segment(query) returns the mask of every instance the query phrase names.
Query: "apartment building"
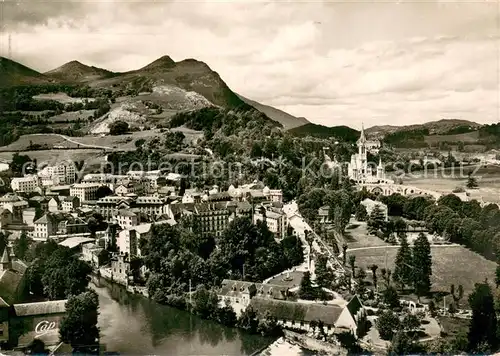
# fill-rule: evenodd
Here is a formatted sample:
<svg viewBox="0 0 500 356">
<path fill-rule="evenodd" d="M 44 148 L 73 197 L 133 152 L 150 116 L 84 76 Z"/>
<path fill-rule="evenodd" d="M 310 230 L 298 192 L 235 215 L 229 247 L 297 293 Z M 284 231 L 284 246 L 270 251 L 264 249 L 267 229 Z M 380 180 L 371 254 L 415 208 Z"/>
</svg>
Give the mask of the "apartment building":
<svg viewBox="0 0 500 356">
<path fill-rule="evenodd" d="M 38 174 L 42 181 L 42 185 L 52 185 L 71 184 L 75 183 L 76 172 L 76 168 L 74 162 L 65 162 L 60 164 L 52 166 L 47 166 L 42 169 Z"/>
<path fill-rule="evenodd" d="M 117 216 L 120 210 L 123 209 L 127 210 L 132 209 L 136 212 L 146 214 L 153 217 L 158 217 L 164 214 L 165 206 L 164 200 L 158 197 L 150 196 L 141 196 L 137 197 L 127 196 L 108 196 L 98 200 L 96 203 L 98 211 L 108 220 Z"/>
<path fill-rule="evenodd" d="M 257 223 L 257 221 L 264 221 L 269 229 L 277 238 L 281 239 L 286 237 L 288 221 L 287 220 L 286 214 L 277 211 L 270 208 L 262 209 L 254 213 L 254 223 Z"/>
<path fill-rule="evenodd" d="M 194 204 L 194 208 L 193 215 L 199 224 L 202 236 L 203 235 L 221 236 L 223 232 L 226 228 L 229 222 L 229 218 L 233 212 L 228 207 L 227 202 L 217 202 L 215 203 L 206 203 Z"/>
<path fill-rule="evenodd" d="M 101 187 L 101 184 L 97 183 L 75 183 L 77 184 L 73 184 L 70 188 L 70 196 L 75 196 L 79 198 L 80 202 L 96 200 L 96 194 L 99 187 Z"/>
<path fill-rule="evenodd" d="M 120 184 L 115 187 L 114 192 L 116 195 L 123 196 L 134 194 L 138 195 L 142 194 L 144 190 L 142 184 L 135 182 L 127 182 L 129 183 L 124 183 Z"/>
<path fill-rule="evenodd" d="M 11 187 L 13 191 L 23 193 L 29 193 L 33 192 L 37 190 L 39 186 L 39 181 L 38 176 L 34 175 L 26 175 L 23 177 L 16 177 L 11 180 Z"/>
<path fill-rule="evenodd" d="M 121 209 L 123 210 L 119 210 L 118 214 L 116 215 L 116 219 L 118 224 L 122 229 L 126 229 L 130 228 L 139 224 L 139 218 L 137 214 L 131 211 L 126 209 Z"/>
<path fill-rule="evenodd" d="M 262 191 L 264 196 L 271 202 L 277 202 L 281 203 L 283 201 L 283 197 L 282 190 L 280 189 L 270 189 L 266 186 Z"/>
</svg>

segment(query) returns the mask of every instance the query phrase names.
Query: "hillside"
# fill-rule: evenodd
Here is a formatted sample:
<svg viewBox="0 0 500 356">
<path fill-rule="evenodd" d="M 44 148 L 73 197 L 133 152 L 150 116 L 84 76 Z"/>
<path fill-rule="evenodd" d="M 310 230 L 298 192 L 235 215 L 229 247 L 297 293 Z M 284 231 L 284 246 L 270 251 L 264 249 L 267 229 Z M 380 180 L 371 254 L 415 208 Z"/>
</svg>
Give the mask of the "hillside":
<svg viewBox="0 0 500 356">
<path fill-rule="evenodd" d="M 395 126 L 389 125 L 375 126 L 365 129 L 366 134 L 371 137 L 382 138 L 389 134 L 391 134 L 402 131 L 428 130 L 429 135 L 457 134 L 464 133 L 468 131 L 473 131 L 481 126 L 480 124 L 466 120 L 452 119 L 443 119 L 441 120 L 433 121 L 422 124 L 417 124 L 402 126 Z"/>
<path fill-rule="evenodd" d="M 221 78 L 218 73 L 212 70 L 206 63 L 193 59 L 187 59 L 179 62 L 175 62 L 168 56 L 164 56 L 139 69 L 121 73 L 117 73 L 114 77 L 95 81 L 89 84 L 93 87 L 110 89 L 114 92 L 119 92 L 119 95 L 136 95 L 142 92 L 157 92 L 166 87 L 177 87 L 181 89 L 188 95 L 200 94 L 208 100 L 213 105 L 224 107 L 236 107 L 245 104 L 226 84 Z"/>
<path fill-rule="evenodd" d="M 116 75 L 115 73 L 99 68 L 92 66 L 88 66 L 78 61 L 71 61 L 57 68 L 47 72 L 44 75 L 55 79 L 64 82 L 77 83 L 81 83 L 88 82 L 100 79 L 112 77 Z"/>
<path fill-rule="evenodd" d="M 0 77 L 2 85 L 6 86 L 45 84 L 54 84 L 58 87 L 32 88 L 22 94 L 23 98 L 22 105 L 10 105 L 11 110 L 28 110 L 28 106 L 23 102 L 31 102 L 30 107 L 36 106 L 30 98 L 40 94 L 47 94 L 55 91 L 64 92 L 72 97 L 78 98 L 81 94 L 87 97 L 100 97 L 105 96 L 128 106 L 137 106 L 136 101 L 148 101 L 152 107 L 161 108 L 156 111 L 164 114 L 154 116 L 156 119 L 167 118 L 176 113 L 188 110 L 197 110 L 205 107 L 216 106 L 226 108 L 253 107 L 273 120 L 279 123 L 286 129 L 298 127 L 308 123 L 305 118 L 299 118 L 277 109 L 240 96 L 232 91 L 222 79 L 217 72 L 213 71 L 206 63 L 193 59 L 187 59 L 177 62 L 168 56 L 163 56 L 138 69 L 119 73 L 96 67 L 87 65 L 75 60 L 42 74 L 13 61 L 5 59 L 0 63 Z M 19 97 L 19 93 L 12 93 L 9 97 L 14 98 Z"/>
<path fill-rule="evenodd" d="M 44 84 L 49 83 L 53 80 L 36 71 L 21 64 L 6 58 L 0 56 L 0 88 L 14 86 L 18 85 L 37 84 Z"/>
<path fill-rule="evenodd" d="M 307 136 L 312 136 L 322 138 L 326 138 L 330 137 L 338 139 L 344 141 L 355 142 L 359 138 L 360 132 L 347 126 L 339 126 L 329 127 L 315 124 L 311 123 L 306 124 L 289 130 L 289 132 L 296 136 L 300 137 Z"/>
<path fill-rule="evenodd" d="M 284 128 L 288 130 L 308 124 L 310 124 L 308 120 L 302 117 L 296 117 L 276 108 L 266 105 L 257 102 L 249 99 L 237 94 L 240 99 L 247 103 L 266 115 L 273 120 L 278 122 L 282 124 Z"/>
</svg>

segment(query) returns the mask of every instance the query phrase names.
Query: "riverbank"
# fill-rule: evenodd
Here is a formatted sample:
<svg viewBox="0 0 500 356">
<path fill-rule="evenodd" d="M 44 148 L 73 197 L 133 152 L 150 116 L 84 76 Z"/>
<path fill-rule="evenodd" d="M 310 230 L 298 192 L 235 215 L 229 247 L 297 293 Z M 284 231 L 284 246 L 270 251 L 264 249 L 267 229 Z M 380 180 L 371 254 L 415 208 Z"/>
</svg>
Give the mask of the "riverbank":
<svg viewBox="0 0 500 356">
<path fill-rule="evenodd" d="M 125 354 L 204 355 L 210 356 L 221 355 L 240 355 L 249 356 L 274 342 L 275 338 L 265 337 L 258 335 L 248 334 L 238 329 L 226 327 L 214 321 L 202 319 L 188 312 L 165 305 L 161 305 L 140 295 L 129 292 L 124 286 L 93 276 L 91 286 L 97 293 L 99 297 L 99 326 L 101 333 L 101 339 L 108 349 Z"/>
</svg>

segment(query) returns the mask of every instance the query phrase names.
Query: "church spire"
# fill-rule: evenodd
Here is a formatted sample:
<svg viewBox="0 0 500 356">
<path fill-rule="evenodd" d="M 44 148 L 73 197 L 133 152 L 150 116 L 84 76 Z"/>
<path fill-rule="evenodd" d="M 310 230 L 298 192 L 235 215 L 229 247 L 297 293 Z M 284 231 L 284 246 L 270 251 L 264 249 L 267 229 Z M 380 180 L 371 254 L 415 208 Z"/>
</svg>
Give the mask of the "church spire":
<svg viewBox="0 0 500 356">
<path fill-rule="evenodd" d="M 366 139 L 364 131 L 364 123 L 362 123 L 362 125 L 360 137 L 358 140 L 358 142 L 362 143 L 366 142 Z"/>
</svg>

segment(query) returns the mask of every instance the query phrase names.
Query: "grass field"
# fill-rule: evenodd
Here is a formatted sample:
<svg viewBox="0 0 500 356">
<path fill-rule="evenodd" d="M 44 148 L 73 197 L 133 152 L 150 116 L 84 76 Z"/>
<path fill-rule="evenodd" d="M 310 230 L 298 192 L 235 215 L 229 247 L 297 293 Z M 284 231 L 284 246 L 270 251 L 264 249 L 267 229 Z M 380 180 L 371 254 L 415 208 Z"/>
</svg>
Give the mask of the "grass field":
<svg viewBox="0 0 500 356">
<path fill-rule="evenodd" d="M 101 150 L 91 149 L 82 149 L 80 150 L 51 150 L 29 151 L 22 152 L 22 154 L 28 155 L 31 159 L 36 159 L 39 165 L 45 162 L 53 163 L 71 160 L 72 161 L 77 161 L 84 160 L 87 166 L 101 165 L 99 164 L 106 162 L 106 157 L 103 155 Z M 11 161 L 13 153 L 11 152 L 0 152 L 0 161 Z"/>
<path fill-rule="evenodd" d="M 368 247 L 379 246 L 385 246 L 389 244 L 384 241 L 376 236 L 370 235 L 368 234 L 366 222 L 359 222 L 352 220 L 346 229 L 344 237 L 349 249 Z"/>
<path fill-rule="evenodd" d="M 59 115 L 52 116 L 49 120 L 53 123 L 56 123 L 70 121 L 75 121 L 79 119 L 84 120 L 86 120 L 94 114 L 95 110 L 79 110 L 81 111 L 67 112 L 63 113 Z"/>
<path fill-rule="evenodd" d="M 59 102 L 63 104 L 74 103 L 81 103 L 85 100 L 92 101 L 96 100 L 93 98 L 73 98 L 64 93 L 49 93 L 47 94 L 41 94 L 34 96 L 33 95 L 33 99 L 40 100 L 53 100 Z"/>
<path fill-rule="evenodd" d="M 294 271 L 296 272 L 290 272 L 288 276 L 292 279 L 290 281 L 286 281 L 282 279 L 286 277 L 286 274 L 273 277 L 268 283 L 270 284 L 282 286 L 286 286 L 290 288 L 291 288 L 299 286 L 304 274 L 305 273 L 298 271 Z"/>
<path fill-rule="evenodd" d="M 67 141 L 59 135 L 53 134 L 46 134 L 40 135 L 35 134 L 31 135 L 25 135 L 21 136 L 18 140 L 6 146 L 0 147 L 0 151 L 9 151 L 28 150 L 31 144 L 36 144 L 41 145 L 45 147 L 51 148 L 55 146 L 63 146 L 69 148 L 77 148 L 77 145 Z"/>
<path fill-rule="evenodd" d="M 469 250 L 461 246 L 440 246 L 438 247 L 432 247 L 433 276 L 432 274 L 433 291 L 449 291 L 450 285 L 455 284 L 454 286 L 463 285 L 465 295 L 469 294 L 474 288 L 475 283 L 483 282 L 487 278 L 492 284 L 494 281 L 496 264 Z M 370 248 L 348 252 L 348 255 L 352 254 L 356 256 L 356 265 L 365 268 L 373 264 L 378 265 L 380 269 L 385 267 L 387 250 L 387 268 L 394 270 L 394 261 L 398 250 L 398 246 L 392 246 L 385 248 Z"/>
</svg>

